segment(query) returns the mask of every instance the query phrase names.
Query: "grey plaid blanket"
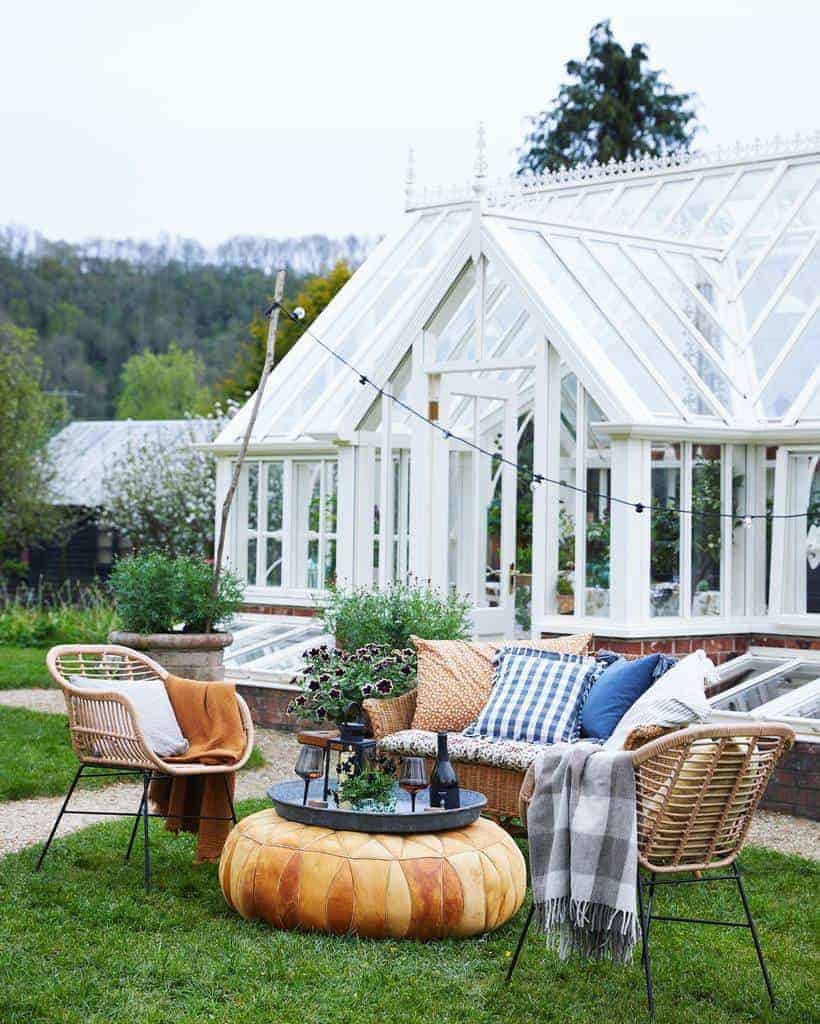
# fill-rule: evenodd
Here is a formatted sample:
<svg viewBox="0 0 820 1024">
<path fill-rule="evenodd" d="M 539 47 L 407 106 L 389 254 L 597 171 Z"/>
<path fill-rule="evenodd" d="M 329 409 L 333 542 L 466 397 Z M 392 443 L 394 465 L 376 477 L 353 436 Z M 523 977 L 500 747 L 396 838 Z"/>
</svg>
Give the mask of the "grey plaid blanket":
<svg viewBox="0 0 820 1024">
<path fill-rule="evenodd" d="M 540 754 L 534 765 L 535 786 L 527 817 L 537 927 L 545 933 L 563 960 L 573 952 L 592 959 L 610 958 L 615 962 L 629 962 L 637 937 L 636 891 L 637 841 L 634 774 L 629 753 L 608 752 L 589 742 L 555 744 Z"/>
</svg>

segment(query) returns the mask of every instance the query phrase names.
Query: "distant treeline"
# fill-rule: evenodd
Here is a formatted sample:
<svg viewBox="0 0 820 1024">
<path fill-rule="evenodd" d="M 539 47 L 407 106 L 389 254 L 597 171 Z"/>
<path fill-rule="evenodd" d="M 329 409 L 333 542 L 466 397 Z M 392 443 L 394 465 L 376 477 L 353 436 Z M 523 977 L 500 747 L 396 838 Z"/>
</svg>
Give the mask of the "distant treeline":
<svg viewBox="0 0 820 1024">
<path fill-rule="evenodd" d="M 293 239 L 235 237 L 210 252 L 194 240 L 161 237 L 158 242 L 94 240 L 75 245 L 49 241 L 20 227 L 0 228 L 0 317 L 37 331 L 49 389 L 65 394 L 74 418 L 111 418 L 123 364 L 130 356 L 146 349 L 163 353 L 172 341 L 198 352 L 205 364 L 205 384 L 211 387 L 227 375 L 242 343 L 248 339 L 248 326 L 272 292 L 275 270 L 288 267 L 287 296 L 295 295 L 309 276 L 325 272 L 340 259 L 356 267 L 366 255 L 372 241 L 354 236 L 337 239 L 315 236 Z"/>
</svg>

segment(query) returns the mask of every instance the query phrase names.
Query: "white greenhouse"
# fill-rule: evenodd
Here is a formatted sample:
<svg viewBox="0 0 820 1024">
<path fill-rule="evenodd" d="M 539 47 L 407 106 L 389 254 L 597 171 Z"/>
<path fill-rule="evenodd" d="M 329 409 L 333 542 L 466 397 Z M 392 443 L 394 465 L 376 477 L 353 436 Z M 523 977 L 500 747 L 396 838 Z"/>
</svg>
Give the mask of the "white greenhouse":
<svg viewBox="0 0 820 1024">
<path fill-rule="evenodd" d="M 476 635 L 588 631 L 609 639 L 779 634 L 811 639 L 820 629 L 820 135 L 704 154 L 612 164 L 498 183 L 488 182 L 481 142 L 472 183 L 463 189 L 417 191 L 410 169 L 404 225 L 381 244 L 311 327 L 307 333 L 275 369 L 263 398 L 230 527 L 229 561 L 247 582 L 247 604 L 279 611 L 314 606 L 329 585 L 382 586 L 394 580 L 426 580 L 470 595 Z M 224 495 L 250 412 L 248 402 L 210 447 L 218 457 L 218 490 Z"/>
</svg>

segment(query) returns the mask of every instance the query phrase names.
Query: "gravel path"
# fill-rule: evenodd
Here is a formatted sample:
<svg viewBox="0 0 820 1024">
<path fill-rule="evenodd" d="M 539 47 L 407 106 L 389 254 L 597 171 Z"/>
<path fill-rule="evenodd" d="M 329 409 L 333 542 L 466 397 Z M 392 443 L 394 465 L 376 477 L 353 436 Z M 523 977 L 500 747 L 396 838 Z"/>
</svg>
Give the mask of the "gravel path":
<svg viewBox="0 0 820 1024">
<path fill-rule="evenodd" d="M 45 797 L 33 799 L 0 803 L 0 856 L 42 841 L 47 835 L 61 805 L 62 797 Z M 820 823 L 800 818 L 760 811 L 755 816 L 748 838 L 749 843 L 820 862 Z M 294 735 L 274 730 L 257 728 L 256 743 L 267 763 L 260 769 L 240 771 L 237 781 L 237 799 L 264 796 L 272 781 L 292 776 L 298 745 Z M 129 782 L 78 795 L 72 807 L 82 808 L 84 799 L 105 810 L 135 811 L 141 796 L 141 786 Z M 0 690 L 0 703 L 50 713 L 64 713 L 65 705 L 61 692 L 42 689 Z M 61 824 L 58 836 L 75 831 L 103 818 L 89 814 L 66 816 Z"/>
</svg>

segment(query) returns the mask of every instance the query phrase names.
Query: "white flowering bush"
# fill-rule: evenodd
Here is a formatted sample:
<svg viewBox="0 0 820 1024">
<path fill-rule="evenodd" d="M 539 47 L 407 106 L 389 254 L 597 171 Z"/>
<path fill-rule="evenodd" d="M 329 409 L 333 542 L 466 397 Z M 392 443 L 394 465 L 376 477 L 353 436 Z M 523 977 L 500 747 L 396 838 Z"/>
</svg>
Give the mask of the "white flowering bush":
<svg viewBox="0 0 820 1024">
<path fill-rule="evenodd" d="M 209 557 L 213 554 L 213 542 L 215 503 L 215 463 L 211 454 L 194 449 L 193 443 L 213 440 L 224 422 L 224 416 L 234 411 L 218 407 L 208 419 L 213 427 L 205 431 L 191 423 L 190 428 L 171 445 L 159 437 L 143 437 L 126 446 L 106 474 L 104 480 L 104 502 L 100 517 L 105 526 L 116 530 L 135 552 L 161 551 L 170 556 L 189 555 Z"/>
</svg>

